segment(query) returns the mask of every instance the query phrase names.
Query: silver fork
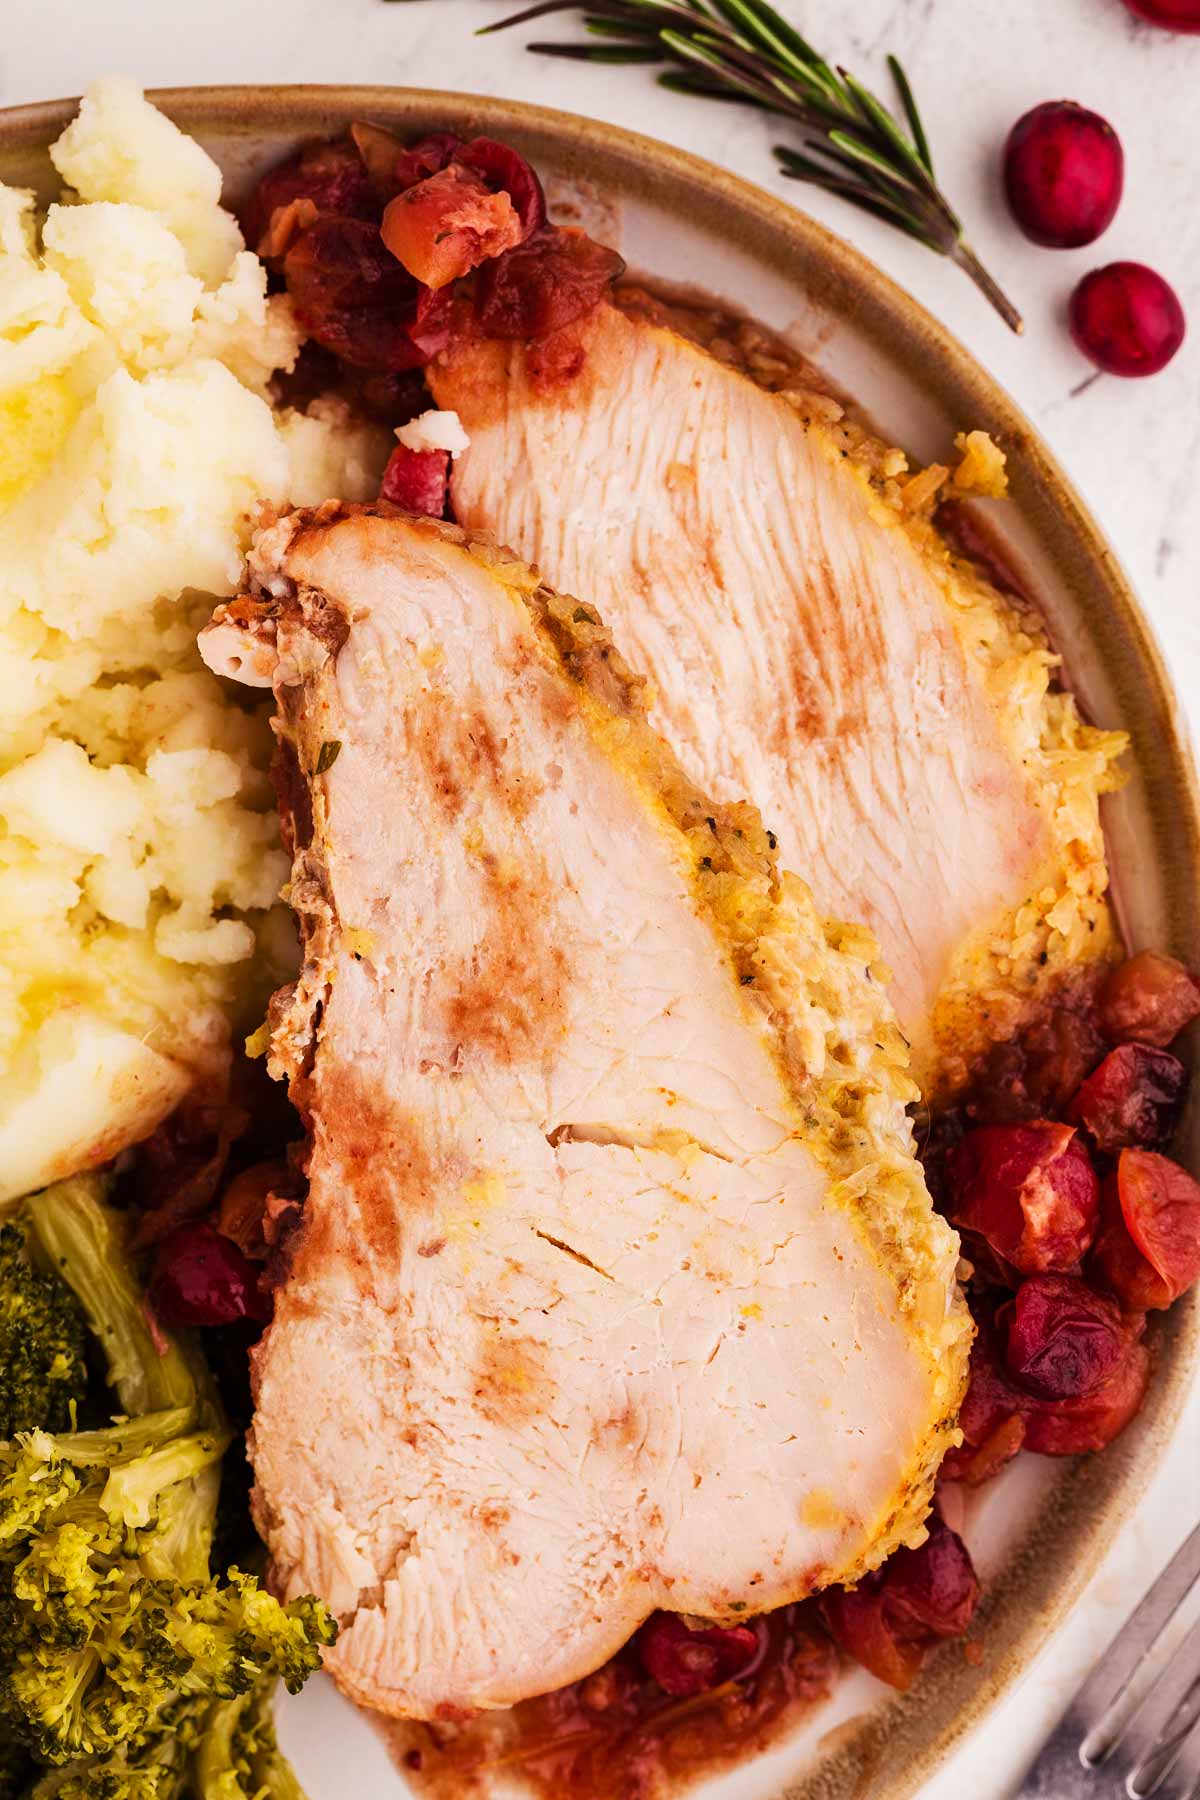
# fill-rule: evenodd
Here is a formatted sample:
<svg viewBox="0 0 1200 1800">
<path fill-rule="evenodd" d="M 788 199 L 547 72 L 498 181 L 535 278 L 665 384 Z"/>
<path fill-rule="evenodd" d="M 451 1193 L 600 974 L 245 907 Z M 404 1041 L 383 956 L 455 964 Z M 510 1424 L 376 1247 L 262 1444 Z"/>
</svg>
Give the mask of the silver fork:
<svg viewBox="0 0 1200 1800">
<path fill-rule="evenodd" d="M 1113 1639 L 1041 1751 L 1013 1800 L 1099 1800 L 1100 1795 L 1127 1795 L 1132 1800 L 1200 1800 L 1200 1620 L 1193 1626 L 1139 1695 L 1137 1677 L 1159 1646 L 1165 1629 L 1200 1578 L 1200 1526 L 1188 1538 Z"/>
</svg>

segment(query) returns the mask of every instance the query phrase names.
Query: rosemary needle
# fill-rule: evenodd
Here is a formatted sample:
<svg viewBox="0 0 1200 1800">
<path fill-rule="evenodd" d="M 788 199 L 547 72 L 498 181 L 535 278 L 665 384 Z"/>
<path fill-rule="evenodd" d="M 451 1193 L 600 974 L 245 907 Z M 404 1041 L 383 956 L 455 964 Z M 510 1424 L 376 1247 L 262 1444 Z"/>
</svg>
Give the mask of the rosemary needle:
<svg viewBox="0 0 1200 1800">
<path fill-rule="evenodd" d="M 899 116 L 842 66 L 831 64 L 765 0 L 570 0 L 542 0 L 481 30 L 482 35 L 560 13 L 581 14 L 586 36 L 578 42 L 532 42 L 528 48 L 539 54 L 605 64 L 635 63 L 664 65 L 657 80 L 674 91 L 706 98 L 748 103 L 792 121 L 799 129 L 799 146 L 777 145 L 774 152 L 784 176 L 817 185 L 906 233 L 963 268 L 1014 332 L 1024 330 L 1020 314 L 969 246 L 958 215 L 938 185 L 929 143 L 909 80 L 895 56 L 887 58 L 899 101 Z"/>
</svg>

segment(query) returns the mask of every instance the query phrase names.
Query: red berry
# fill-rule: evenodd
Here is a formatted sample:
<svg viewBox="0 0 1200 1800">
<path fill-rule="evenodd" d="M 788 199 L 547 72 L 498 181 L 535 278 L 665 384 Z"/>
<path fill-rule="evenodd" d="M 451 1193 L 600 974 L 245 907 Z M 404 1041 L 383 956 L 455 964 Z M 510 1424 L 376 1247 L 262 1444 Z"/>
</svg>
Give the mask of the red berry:
<svg viewBox="0 0 1200 1800">
<path fill-rule="evenodd" d="M 450 457 L 446 450 L 415 451 L 399 444 L 391 454 L 382 476 L 380 497 L 411 512 L 438 518 L 444 517 Z"/>
<path fill-rule="evenodd" d="M 979 1598 L 980 1586 L 966 1545 L 935 1513 L 928 1520 L 929 1537 L 918 1549 L 899 1548 L 880 1568 L 861 1579 L 853 1589 L 828 1588 L 821 1597 L 822 1612 L 830 1632 L 845 1651 L 878 1678 L 901 1690 L 909 1688 L 928 1649 L 938 1639 L 961 1636 L 967 1630 Z"/>
<path fill-rule="evenodd" d="M 1200 1278 L 1200 1183 L 1172 1160 L 1150 1151 L 1125 1149 L 1105 1186 L 1103 1222 L 1094 1251 L 1096 1269 L 1126 1307 L 1138 1310 L 1165 1309 Z"/>
<path fill-rule="evenodd" d="M 1128 9 L 1139 17 L 1162 28 L 1182 33 L 1200 33 L 1200 0 L 1125 0 Z"/>
<path fill-rule="evenodd" d="M 1070 298 L 1069 317 L 1072 336 L 1080 350 L 1106 372 L 1128 378 L 1156 374 L 1170 362 L 1184 341 L 1186 326 L 1183 310 L 1176 293 L 1162 277 L 1145 265 L 1119 261 L 1085 275 Z"/>
<path fill-rule="evenodd" d="M 1099 1025 L 1106 1038 L 1114 1045 L 1131 1040 L 1163 1048 L 1200 1014 L 1200 983 L 1179 960 L 1145 949 L 1118 965 L 1108 977 L 1099 996 Z"/>
<path fill-rule="evenodd" d="M 1123 188 L 1123 154 L 1119 138 L 1105 119 L 1072 101 L 1045 102 L 1024 115 L 1012 129 L 1004 153 L 1004 179 L 1009 206 L 1019 226 L 1034 243 L 1051 248 L 1074 248 L 1091 243 L 1105 231 L 1117 211 Z"/>
<path fill-rule="evenodd" d="M 673 1697 L 684 1698 L 708 1691 L 730 1679 L 746 1675 L 759 1663 L 766 1647 L 766 1626 L 760 1619 L 748 1625 L 728 1628 L 711 1627 L 692 1630 L 678 1615 L 660 1612 L 650 1616 L 635 1638 L 638 1657 L 647 1674 Z"/>
<path fill-rule="evenodd" d="M 259 1284 L 259 1268 L 247 1259 L 237 1245 L 204 1222 L 179 1227 L 159 1245 L 148 1295 L 157 1317 L 168 1326 L 211 1326 L 229 1324 L 242 1319 L 266 1321 L 272 1309 Z"/>
<path fill-rule="evenodd" d="M 946 1160 L 951 1222 L 986 1245 L 1003 1263 L 1024 1274 L 1074 1269 L 1092 1242 L 1098 1221 L 1099 1183 L 1083 1143 L 1073 1127 L 1048 1120 L 1026 1124 L 987 1126 L 968 1132 Z"/>
<path fill-rule="evenodd" d="M 1023 1282 L 1014 1299 L 1001 1309 L 997 1322 L 1005 1336 L 1005 1360 L 1009 1376 L 1027 1393 L 1042 1401 L 1059 1402 L 1093 1394 L 1113 1377 L 1125 1354 L 1127 1345 L 1120 1308 L 1115 1301 L 1090 1289 L 1080 1278 L 1062 1274 L 1042 1274 Z"/>
<path fill-rule="evenodd" d="M 1139 1043 L 1126 1043 L 1111 1051 L 1080 1087 L 1066 1112 L 1070 1122 L 1083 1125 L 1099 1150 L 1109 1155 L 1132 1145 L 1151 1149 L 1169 1140 L 1187 1088 L 1187 1073 L 1182 1063 L 1167 1051 Z"/>
</svg>

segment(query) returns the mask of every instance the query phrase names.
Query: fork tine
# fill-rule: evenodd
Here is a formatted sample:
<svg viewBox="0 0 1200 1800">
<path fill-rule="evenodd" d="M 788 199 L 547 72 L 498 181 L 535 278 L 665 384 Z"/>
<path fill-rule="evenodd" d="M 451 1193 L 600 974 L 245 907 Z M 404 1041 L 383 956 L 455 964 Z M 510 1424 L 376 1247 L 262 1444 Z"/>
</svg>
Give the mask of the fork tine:
<svg viewBox="0 0 1200 1800">
<path fill-rule="evenodd" d="M 1194 1722 L 1164 1780 L 1156 1792 L 1156 1800 L 1192 1800 L 1200 1789 L 1200 1718 Z"/>
<path fill-rule="evenodd" d="M 1182 1736 L 1196 1721 L 1187 1715 L 1187 1703 L 1200 1681 L 1200 1621 L 1196 1622 L 1175 1651 L 1169 1663 L 1132 1714 L 1116 1742 L 1116 1761 L 1127 1770 L 1127 1791 L 1134 1800 L 1141 1800 L 1159 1790 L 1172 1740 Z"/>
<path fill-rule="evenodd" d="M 1068 1795 L 1084 1795 L 1092 1785 L 1086 1771 L 1105 1759 L 1116 1740 L 1116 1721 L 1105 1738 L 1100 1731 L 1164 1629 L 1200 1577 L 1200 1530 L 1199 1526 L 1188 1537 L 1105 1650 L 1035 1760 L 1014 1800 L 1068 1800 Z M 1185 1780 L 1192 1758 L 1200 1753 L 1200 1745 L 1190 1739 L 1172 1774 L 1171 1800 L 1200 1800 L 1175 1782 Z"/>
<path fill-rule="evenodd" d="M 1092 1741 L 1178 1609 L 1200 1577 L 1200 1526 L 1187 1538 L 1113 1639 L 1073 1700 L 1068 1714 L 1079 1727 L 1085 1763 L 1102 1762 L 1115 1742 L 1115 1734 L 1094 1745 Z"/>
</svg>

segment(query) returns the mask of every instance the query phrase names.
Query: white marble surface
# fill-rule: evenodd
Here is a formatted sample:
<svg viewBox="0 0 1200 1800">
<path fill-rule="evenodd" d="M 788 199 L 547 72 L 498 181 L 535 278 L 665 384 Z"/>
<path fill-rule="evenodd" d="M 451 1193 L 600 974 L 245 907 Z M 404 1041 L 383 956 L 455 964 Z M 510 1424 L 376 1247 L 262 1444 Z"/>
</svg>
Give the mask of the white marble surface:
<svg viewBox="0 0 1200 1800">
<path fill-rule="evenodd" d="M 969 221 L 975 246 L 1026 312 L 1027 336 L 1014 340 L 955 269 L 838 203 L 774 178 L 769 150 L 779 128 L 748 112 L 706 106 L 657 90 L 645 70 L 599 70 L 536 61 L 523 52 L 521 35 L 476 41 L 472 28 L 503 13 L 503 0 L 180 0 L 152 7 L 143 0 L 5 0 L 0 45 L 0 105 L 75 93 L 97 72 L 127 70 L 149 85 L 219 82 L 364 81 L 442 87 L 528 99 L 603 118 L 668 139 L 787 194 L 853 241 L 951 326 L 1030 414 L 1097 512 L 1157 628 L 1200 736 L 1200 208 L 1195 201 L 1200 142 L 1200 43 L 1135 25 L 1119 0 L 1009 0 L 1000 8 L 943 0 L 782 0 L 783 9 L 832 55 L 883 86 L 887 51 L 903 57 L 922 102 L 943 182 Z M 1001 1799 L 1119 1617 L 1193 1523 L 1200 1498 L 1200 1399 L 1197 1395 L 1152 1489 L 1094 1580 L 1084 1601 L 1026 1678 L 925 1789 L 925 1800 Z M 1071 253 L 1046 253 L 1026 244 L 1007 221 L 997 190 L 996 153 L 1011 122 L 1031 104 L 1065 95 L 1105 113 L 1123 138 L 1127 159 L 1126 198 L 1116 221 L 1098 247 Z M 1118 257 L 1149 261 L 1174 281 L 1193 320 L 1193 335 L 1167 373 L 1144 383 L 1094 379 L 1067 339 L 1061 318 L 1067 294 L 1086 268 Z"/>
</svg>

